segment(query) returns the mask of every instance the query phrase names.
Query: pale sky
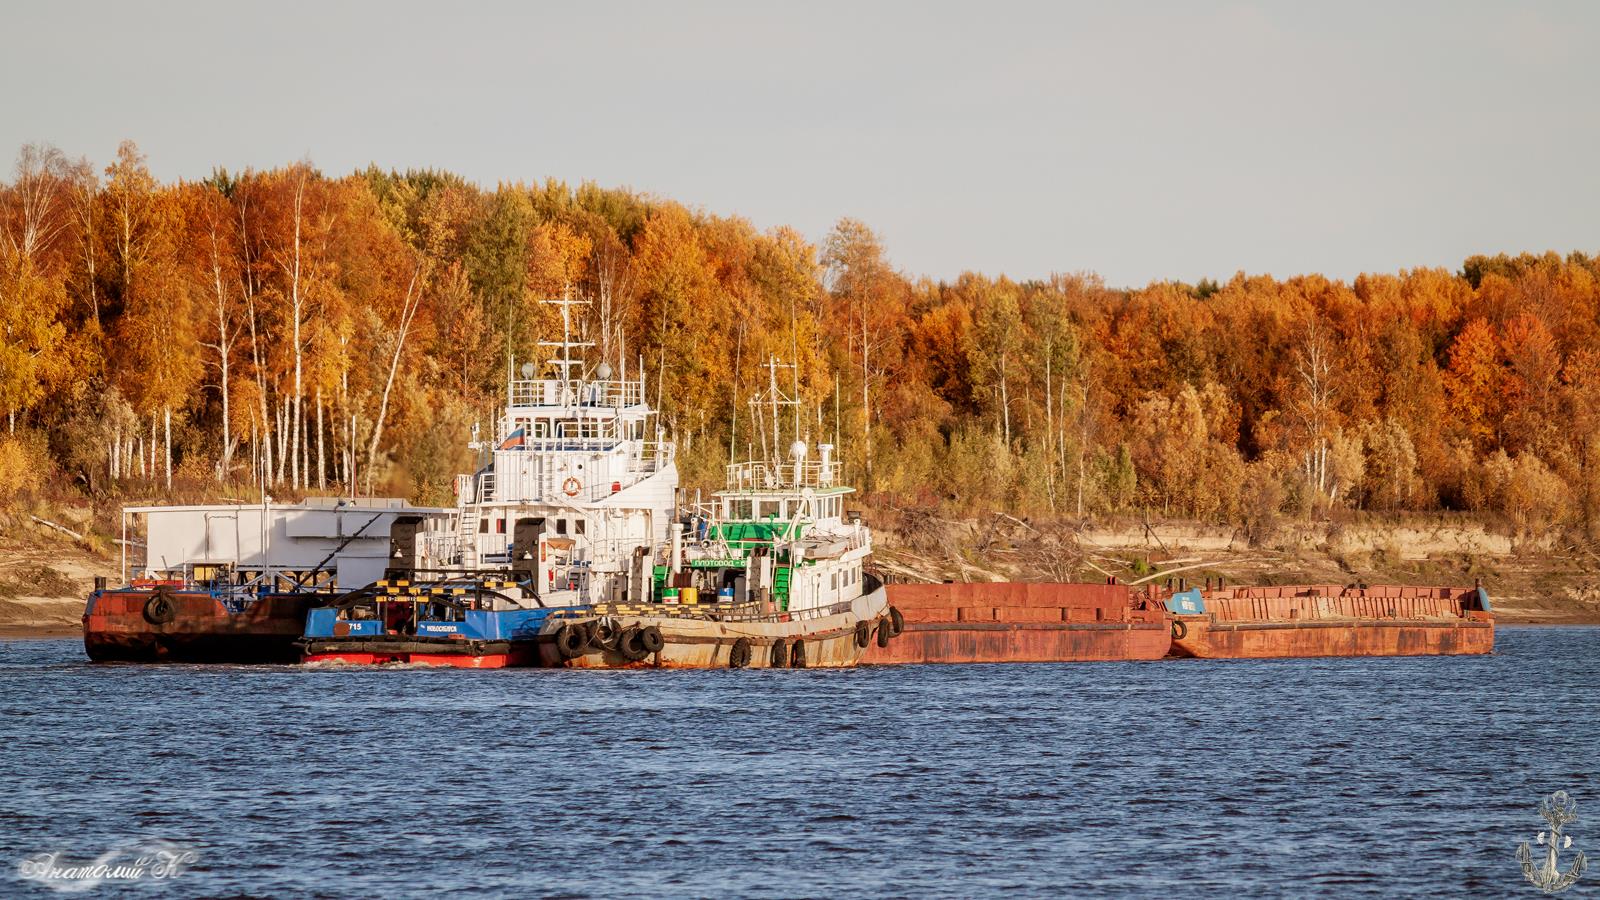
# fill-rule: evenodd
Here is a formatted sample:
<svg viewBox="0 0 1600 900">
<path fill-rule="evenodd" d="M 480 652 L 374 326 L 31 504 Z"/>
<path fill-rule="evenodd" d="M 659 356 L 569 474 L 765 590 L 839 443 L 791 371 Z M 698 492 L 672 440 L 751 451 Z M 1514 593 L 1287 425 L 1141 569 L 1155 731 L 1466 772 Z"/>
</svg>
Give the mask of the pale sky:
<svg viewBox="0 0 1600 900">
<path fill-rule="evenodd" d="M 869 3 L 421 3 L 104 3 L 11 0 L 0 13 L 1 156 L 37 140 L 105 165 L 122 138 L 137 140 L 160 179 L 205 177 L 214 166 L 267 168 L 307 157 L 331 175 L 366 166 L 447 168 L 481 184 L 552 177 L 632 188 L 769 227 L 788 223 L 818 241 L 839 217 L 858 217 L 882 234 L 894 263 L 908 274 L 950 278 L 967 269 L 1022 279 L 1092 269 L 1117 286 L 1248 273 L 1335 275 L 1458 264 L 1475 252 L 1600 250 L 1600 3 Z"/>
</svg>

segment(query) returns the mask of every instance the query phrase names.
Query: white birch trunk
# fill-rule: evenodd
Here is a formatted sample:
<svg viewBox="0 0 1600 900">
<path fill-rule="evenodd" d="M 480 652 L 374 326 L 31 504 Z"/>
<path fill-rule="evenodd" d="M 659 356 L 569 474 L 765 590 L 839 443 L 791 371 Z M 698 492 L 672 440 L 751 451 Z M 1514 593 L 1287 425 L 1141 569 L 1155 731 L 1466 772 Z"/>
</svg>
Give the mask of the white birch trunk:
<svg viewBox="0 0 1600 900">
<path fill-rule="evenodd" d="M 326 490 L 326 478 L 324 444 L 323 394 L 320 384 L 316 391 L 316 465 L 318 490 Z"/>
<path fill-rule="evenodd" d="M 376 454 L 380 442 L 388 404 L 411 321 L 420 305 L 420 291 L 416 290 L 421 267 L 420 261 L 411 276 L 402 310 L 402 314 L 377 417 L 374 424 L 372 437 L 368 447 L 366 463 L 366 492 L 369 496 L 372 491 L 372 480 Z"/>
</svg>

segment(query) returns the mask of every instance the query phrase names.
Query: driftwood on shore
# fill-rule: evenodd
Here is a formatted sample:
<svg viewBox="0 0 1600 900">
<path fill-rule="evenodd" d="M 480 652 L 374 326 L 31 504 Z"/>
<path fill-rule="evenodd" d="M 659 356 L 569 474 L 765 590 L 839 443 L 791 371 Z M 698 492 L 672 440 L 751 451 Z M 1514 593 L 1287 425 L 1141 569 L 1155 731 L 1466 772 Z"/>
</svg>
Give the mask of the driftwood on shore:
<svg viewBox="0 0 1600 900">
<path fill-rule="evenodd" d="M 35 522 L 46 526 L 80 541 L 85 540 L 83 535 L 66 527 L 31 514 L 30 518 Z"/>
</svg>

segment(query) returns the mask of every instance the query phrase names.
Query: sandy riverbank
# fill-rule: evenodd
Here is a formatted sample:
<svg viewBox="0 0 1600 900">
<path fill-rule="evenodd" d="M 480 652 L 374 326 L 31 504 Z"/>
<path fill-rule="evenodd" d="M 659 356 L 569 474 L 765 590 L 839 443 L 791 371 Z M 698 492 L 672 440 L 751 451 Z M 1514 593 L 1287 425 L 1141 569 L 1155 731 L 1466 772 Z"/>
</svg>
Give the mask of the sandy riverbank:
<svg viewBox="0 0 1600 900">
<path fill-rule="evenodd" d="M 1023 521 L 1008 516 L 959 520 L 884 511 L 868 514 L 877 540 L 876 561 L 898 578 L 927 581 L 1101 581 L 1110 576 L 1129 582 L 1183 577 L 1193 584 L 1221 577 L 1235 584 L 1347 583 L 1456 585 L 1469 586 L 1479 580 L 1489 592 L 1500 624 L 1600 625 L 1600 559 L 1586 559 L 1570 549 L 1517 547 L 1477 523 L 1435 524 L 1292 525 L 1266 546 L 1250 547 L 1228 529 L 1181 522 L 1149 525 L 1117 523 L 1083 525 Z M 59 534 L 40 529 L 0 538 L 0 639 L 79 637 L 84 603 L 97 575 L 117 581 L 117 559 L 100 557 Z"/>
</svg>

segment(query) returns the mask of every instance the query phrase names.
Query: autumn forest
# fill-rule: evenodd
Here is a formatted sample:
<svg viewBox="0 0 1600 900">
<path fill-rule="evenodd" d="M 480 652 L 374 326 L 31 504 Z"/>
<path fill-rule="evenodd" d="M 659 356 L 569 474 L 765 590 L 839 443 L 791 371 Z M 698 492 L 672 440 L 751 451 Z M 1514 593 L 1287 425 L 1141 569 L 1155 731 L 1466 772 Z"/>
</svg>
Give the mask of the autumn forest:
<svg viewBox="0 0 1600 900">
<path fill-rule="evenodd" d="M 1564 525 L 1600 533 L 1600 261 L 1580 253 L 1467 258 L 1458 271 L 1419 269 L 1339 280 L 1259 275 L 1118 289 L 1085 272 L 1019 282 L 972 273 L 944 283 L 904 275 L 869 225 L 845 218 L 817 246 L 787 227 L 769 230 L 635 192 L 553 182 L 482 187 L 442 171 L 322 173 L 309 163 L 160 184 L 131 142 L 103 170 L 47 147 L 24 147 L 0 200 L 0 505 L 61 490 L 97 497 L 154 496 L 177 488 L 223 496 L 378 493 L 448 504 L 453 474 L 474 467 L 467 444 L 472 423 L 493 423 L 510 366 L 549 356 L 537 342 L 560 337 L 559 315 L 540 300 L 567 295 L 589 301 L 578 326 L 598 360 L 645 374 L 689 486 L 716 487 L 729 456 L 762 451 L 748 408 L 772 358 L 795 362 L 804 436 L 837 442 L 850 479 L 876 504 L 1067 518 L 1136 513 L 1231 524 L 1255 536 L 1279 519 L 1339 510 L 1481 512 L 1524 531 Z"/>
</svg>

